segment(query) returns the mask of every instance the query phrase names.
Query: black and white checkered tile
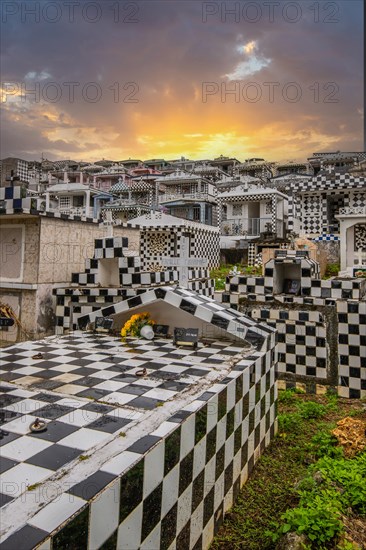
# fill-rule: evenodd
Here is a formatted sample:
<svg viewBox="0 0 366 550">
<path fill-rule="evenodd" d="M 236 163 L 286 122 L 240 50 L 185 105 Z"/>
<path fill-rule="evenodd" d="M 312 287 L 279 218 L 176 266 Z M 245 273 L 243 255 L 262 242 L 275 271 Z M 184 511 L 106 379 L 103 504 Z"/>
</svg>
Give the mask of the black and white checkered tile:
<svg viewBox="0 0 366 550">
<path fill-rule="evenodd" d="M 345 397 L 358 397 L 366 395 L 366 363 L 363 357 L 366 353 L 366 331 L 365 327 L 366 315 L 366 280 L 358 279 L 336 279 L 322 280 L 315 277 L 319 275 L 317 265 L 303 265 L 304 259 L 300 257 L 301 279 L 301 296 L 281 295 L 273 293 L 273 281 L 276 258 L 265 265 L 265 277 L 254 277 L 236 276 L 227 278 L 225 291 L 221 295 L 222 304 L 235 309 L 241 309 L 259 321 L 266 322 L 278 330 L 279 373 L 291 375 L 291 384 L 296 383 L 292 375 L 301 377 L 301 384 L 307 376 L 312 388 L 311 378 L 324 379 L 328 378 L 330 363 L 329 346 L 337 353 L 339 359 L 334 361 L 339 374 L 338 393 Z M 330 323 L 337 323 L 325 318 L 324 311 L 338 311 L 338 350 L 334 349 L 334 341 L 330 342 L 327 332 Z M 284 252 L 284 258 L 289 257 L 292 252 Z M 320 307 L 318 312 L 309 308 Z M 279 308 L 279 303 L 283 304 L 283 308 Z M 303 311 L 300 306 L 305 306 Z"/>
<path fill-rule="evenodd" d="M 208 347 L 199 342 L 198 349 L 177 349 L 170 340 L 156 338 L 152 341 L 129 339 L 121 345 L 121 338 L 105 337 L 98 337 L 93 334 L 75 333 L 71 336 L 65 336 L 54 343 L 46 340 L 44 344 L 35 344 L 24 349 L 11 347 L 3 351 L 0 366 L 1 380 L 13 382 L 19 386 L 37 388 L 37 390 L 51 390 L 70 396 L 98 399 L 113 405 L 125 405 L 145 409 L 153 409 L 159 401 L 163 403 L 207 376 L 212 368 L 239 353 L 239 348 L 228 343 L 212 342 Z M 42 360 L 31 358 L 37 353 L 42 353 Z M 142 377 L 138 373 L 145 369 L 147 374 Z"/>
<path fill-rule="evenodd" d="M 329 361 L 327 349 L 327 334 L 324 315 L 316 311 L 287 310 L 264 308 L 253 308 L 250 313 L 253 318 L 261 322 L 266 322 L 277 330 L 278 344 L 277 348 L 278 356 L 278 373 L 291 373 L 301 377 L 312 377 L 326 380 L 328 376 Z"/>
<path fill-rule="evenodd" d="M 222 329 L 232 336 L 242 338 L 254 345 L 256 349 L 260 349 L 266 345 L 268 338 L 273 342 L 275 333 L 273 329 L 257 323 L 248 317 L 231 309 L 228 309 L 210 298 L 179 287 L 162 287 L 150 290 L 138 296 L 131 298 L 101 309 L 88 315 L 84 315 L 78 318 L 79 327 L 84 328 L 90 323 L 94 323 L 97 316 L 110 317 L 117 314 L 129 311 L 133 309 L 146 306 L 160 300 L 189 313 L 195 317 L 218 328 Z"/>
<path fill-rule="evenodd" d="M 301 228 L 303 232 L 318 240 L 339 240 L 332 237 L 327 228 L 332 225 L 334 237 L 338 237 L 339 223 L 335 216 L 341 206 L 362 207 L 366 205 L 365 194 L 366 180 L 363 176 L 358 177 L 348 173 L 342 174 L 338 173 L 332 174 L 322 173 L 310 178 L 305 178 L 301 180 L 287 181 L 281 190 L 289 195 L 288 218 L 288 229 L 292 230 L 295 224 L 295 220 L 299 220 Z M 332 199 L 328 206 L 328 198 Z"/>
<path fill-rule="evenodd" d="M 339 366 L 339 383 L 338 392 L 342 397 L 355 398 L 366 397 L 366 301 L 351 301 L 337 301 L 338 325 L 338 344 Z"/>
<path fill-rule="evenodd" d="M 99 466 L 98 470 L 72 485 L 27 520 L 17 532 L 5 535 L 1 547 L 31 549 L 42 543 L 42 548 L 63 548 L 71 539 L 76 548 L 146 549 L 158 548 L 207 549 L 226 512 L 233 504 L 241 486 L 250 474 L 261 452 L 270 442 L 276 431 L 276 389 L 274 368 L 275 360 L 274 347 L 265 351 L 257 352 L 238 363 L 227 377 L 211 387 L 190 404 L 185 406 L 157 428 Z M 36 455 L 46 454 L 47 449 L 41 450 L 34 445 L 28 449 Z M 44 440 L 37 438 L 36 443 L 42 447 Z"/>
</svg>

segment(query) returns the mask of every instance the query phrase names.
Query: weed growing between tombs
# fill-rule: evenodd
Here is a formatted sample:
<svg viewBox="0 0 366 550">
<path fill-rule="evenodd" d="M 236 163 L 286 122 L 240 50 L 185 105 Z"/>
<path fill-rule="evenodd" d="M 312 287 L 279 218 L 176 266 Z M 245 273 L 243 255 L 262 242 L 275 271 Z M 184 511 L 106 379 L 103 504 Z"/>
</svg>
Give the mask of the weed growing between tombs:
<svg viewBox="0 0 366 550">
<path fill-rule="evenodd" d="M 232 511 L 226 515 L 224 523 L 213 542 L 210 550 L 232 550 L 236 549 L 255 550 L 270 550 L 281 547 L 288 533 L 296 532 L 305 550 L 315 549 L 356 550 L 366 547 L 366 451 L 359 452 L 352 458 L 347 458 L 337 440 L 331 433 L 339 420 L 349 417 L 366 421 L 365 401 L 341 399 L 334 394 L 319 396 L 304 395 L 294 390 L 279 391 L 278 413 L 279 428 L 277 437 L 261 457 L 248 481 L 243 488 Z"/>
</svg>

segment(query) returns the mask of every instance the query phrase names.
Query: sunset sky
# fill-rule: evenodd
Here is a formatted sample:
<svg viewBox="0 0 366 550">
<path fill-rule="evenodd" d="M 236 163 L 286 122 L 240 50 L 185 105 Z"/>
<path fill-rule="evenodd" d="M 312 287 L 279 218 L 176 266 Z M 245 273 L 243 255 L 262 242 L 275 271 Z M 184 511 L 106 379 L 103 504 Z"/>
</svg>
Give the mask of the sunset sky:
<svg viewBox="0 0 366 550">
<path fill-rule="evenodd" d="M 60 1 L 58 11 L 54 2 L 2 2 L 2 74 L 1 157 L 14 156 L 30 159 L 69 159 L 88 161 L 104 158 L 119 160 L 130 158 L 212 158 L 221 154 L 244 159 L 257 156 L 272 160 L 306 159 L 312 152 L 342 150 L 363 150 L 363 2 L 359 0 L 340 0 L 333 2 L 296 1 L 212 2 L 160 0 L 75 2 L 73 10 Z M 37 9 L 37 3 L 41 12 L 35 14 L 25 13 L 25 7 Z M 240 8 L 236 15 L 225 13 L 226 9 Z"/>
</svg>

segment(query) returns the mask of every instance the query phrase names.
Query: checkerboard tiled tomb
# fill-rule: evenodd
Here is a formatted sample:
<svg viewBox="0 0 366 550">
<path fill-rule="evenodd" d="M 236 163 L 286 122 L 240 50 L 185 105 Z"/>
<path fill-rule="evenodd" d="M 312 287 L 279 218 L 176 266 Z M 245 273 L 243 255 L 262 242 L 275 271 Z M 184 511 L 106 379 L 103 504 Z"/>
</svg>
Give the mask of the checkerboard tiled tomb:
<svg viewBox="0 0 366 550">
<path fill-rule="evenodd" d="M 206 549 L 262 451 L 270 442 L 276 431 L 275 338 L 274 330 L 234 310 L 230 310 L 208 298 L 189 291 L 167 287 L 148 291 L 138 297 L 144 308 L 154 304 L 174 306 L 178 310 L 225 333 L 226 339 L 199 340 L 198 350 L 177 348 L 170 339 L 141 340 L 129 339 L 124 343 L 118 338 L 78 332 L 65 336 L 24 343 L 6 349 L 1 367 L 5 380 L 0 387 L 1 423 L 0 441 L 5 470 L 0 491 L 2 506 L 2 534 L 0 549 L 64 548 L 72 540 L 75 548 L 98 549 Z M 36 434 L 30 432 L 29 425 L 37 417 L 46 420 L 47 431 Z M 123 310 L 137 311 L 139 306 L 133 297 L 118 304 Z M 147 374 L 142 378 L 135 374 L 144 367 Z M 33 358 L 40 352 L 43 359 Z"/>
<path fill-rule="evenodd" d="M 72 287 L 67 289 L 59 288 L 54 291 L 57 298 L 56 311 L 56 332 L 61 335 L 65 329 L 77 328 L 77 320 L 80 316 L 98 311 L 104 306 L 115 304 L 124 299 L 139 295 L 152 287 L 170 284 L 179 285 L 179 271 L 174 268 L 164 268 L 159 264 L 157 271 L 145 271 L 151 268 L 151 262 L 152 256 L 146 252 L 140 257 L 135 251 L 128 250 L 128 239 L 120 236 L 95 240 L 94 258 L 86 260 L 85 273 L 73 273 L 72 278 Z M 188 269 L 188 288 L 201 294 L 213 297 L 214 289 L 214 283 L 210 278 L 208 269 Z M 165 249 L 159 250 L 161 255 L 167 253 Z M 154 261 L 162 257 L 153 256 Z"/>
<path fill-rule="evenodd" d="M 253 318 L 276 328 L 278 332 L 278 368 L 279 378 L 288 388 L 296 384 L 310 392 L 321 391 L 327 386 L 337 387 L 338 395 L 357 398 L 366 396 L 366 281 L 361 279 L 336 279 L 320 280 L 317 263 L 307 258 L 305 253 L 283 251 L 265 265 L 264 277 L 248 277 L 242 276 L 228 277 L 225 290 L 221 296 L 222 303 L 238 310 L 244 311 Z M 285 266 L 286 278 L 296 277 L 296 271 L 287 269 L 288 265 L 296 266 L 300 283 L 298 295 L 286 294 L 283 287 L 283 274 L 276 272 L 276 266 Z"/>
</svg>

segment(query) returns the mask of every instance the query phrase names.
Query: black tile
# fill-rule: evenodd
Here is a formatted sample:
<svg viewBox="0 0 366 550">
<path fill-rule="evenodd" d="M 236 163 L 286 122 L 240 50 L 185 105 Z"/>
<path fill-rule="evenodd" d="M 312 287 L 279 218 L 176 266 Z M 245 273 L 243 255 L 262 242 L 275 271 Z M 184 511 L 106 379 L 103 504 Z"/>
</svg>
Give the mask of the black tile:
<svg viewBox="0 0 366 550">
<path fill-rule="evenodd" d="M 9 432 L 3 429 L 0 429 L 0 446 L 6 445 L 8 443 L 17 439 L 22 436 L 11 432 Z"/>
<path fill-rule="evenodd" d="M 196 444 L 206 435 L 207 425 L 207 405 L 205 405 L 196 413 L 195 420 L 195 444 Z"/>
<path fill-rule="evenodd" d="M 106 472 L 98 471 L 93 474 L 76 485 L 75 485 L 67 492 L 88 501 L 92 498 L 103 489 L 112 481 L 117 477 Z M 117 503 L 117 495 L 115 495 L 115 499 Z"/>
<path fill-rule="evenodd" d="M 218 420 L 220 420 L 226 414 L 227 408 L 227 388 L 224 388 L 220 393 L 218 397 Z"/>
<path fill-rule="evenodd" d="M 164 462 L 164 476 L 168 474 L 179 461 L 180 453 L 180 446 L 181 430 L 180 426 L 165 439 Z"/>
<path fill-rule="evenodd" d="M 179 497 L 192 482 L 193 476 L 193 469 L 194 451 L 193 449 L 180 461 L 179 485 Z"/>
<path fill-rule="evenodd" d="M 103 399 L 104 396 L 110 393 L 110 391 L 99 389 L 89 388 L 78 393 L 77 395 L 78 397 L 82 397 L 99 400 L 98 399 L 104 400 Z"/>
<path fill-rule="evenodd" d="M 141 396 L 134 399 L 128 403 L 129 406 L 150 410 L 155 409 L 158 404 L 162 402 L 158 400 Z"/>
<path fill-rule="evenodd" d="M 31 390 L 35 388 L 45 390 L 49 390 L 51 391 L 64 385 L 66 384 L 63 382 L 52 380 L 45 380 L 42 382 L 36 382 L 30 386 Z"/>
<path fill-rule="evenodd" d="M 214 455 L 216 451 L 216 442 L 217 430 L 216 426 L 207 434 L 206 447 L 206 465 Z"/>
<path fill-rule="evenodd" d="M 29 550 L 36 546 L 48 536 L 47 532 L 29 525 L 26 525 L 17 531 L 11 536 L 6 539 L 1 545 L 0 543 L 0 548 L 4 550 Z"/>
<path fill-rule="evenodd" d="M 214 511 L 214 497 L 215 487 L 213 486 L 210 490 L 209 492 L 204 499 L 203 512 L 203 527 L 205 527 L 213 515 Z"/>
<path fill-rule="evenodd" d="M 4 409 L 0 409 L 0 425 L 6 424 L 7 423 L 19 417 L 24 416 L 20 413 L 9 410 Z"/>
<path fill-rule="evenodd" d="M 199 475 L 195 478 L 193 482 L 192 495 L 192 515 L 197 506 L 202 502 L 204 493 L 204 470 L 202 470 Z"/>
<path fill-rule="evenodd" d="M 235 420 L 234 415 L 235 411 L 234 407 L 228 412 L 227 416 L 226 431 L 226 438 L 227 440 L 232 433 L 233 433 L 234 429 L 234 422 Z"/>
<path fill-rule="evenodd" d="M 89 508 L 88 506 L 62 528 L 58 533 L 52 537 L 52 550 L 66 550 L 64 549 L 72 550 L 85 549 L 88 545 L 88 532 Z"/>
<path fill-rule="evenodd" d="M 8 494 L 0 493 L 0 507 L 6 506 L 5 505 L 9 502 L 10 502 L 15 499 L 14 498 L 7 495 Z M 5 550 L 5 543 L 2 544 L 0 544 L 0 548 L 4 547 Z M 8 550 L 11 550 L 11 547 L 7 547 L 10 549 Z M 18 548 L 16 545 L 14 548 Z M 2 545 L 4 544 L 4 546 Z"/>
<path fill-rule="evenodd" d="M 81 451 L 77 449 L 72 448 L 57 444 L 55 444 L 40 452 L 25 461 L 30 464 L 53 470 L 56 470 L 60 468 L 64 465 L 70 462 L 80 455 Z"/>
<path fill-rule="evenodd" d="M 192 415 L 192 412 L 190 411 L 182 411 L 184 410 L 176 412 L 172 417 L 171 417 L 166 420 L 168 421 L 180 423 L 182 422 L 191 415 Z"/>
<path fill-rule="evenodd" d="M 96 373 L 96 369 L 89 368 L 83 367 L 81 367 L 77 369 L 72 371 L 71 374 L 79 375 L 82 376 L 87 377 L 91 375 Z M 79 383 L 79 380 L 76 382 Z M 90 360 L 89 363 L 90 365 Z"/>
<path fill-rule="evenodd" d="M 118 528 L 103 544 L 104 545 L 100 546 L 100 550 L 117 550 Z"/>
<path fill-rule="evenodd" d="M 143 437 L 137 441 L 131 446 L 127 449 L 128 451 L 137 453 L 144 454 L 159 441 L 161 441 L 161 438 L 157 436 L 148 435 Z"/>
<path fill-rule="evenodd" d="M 142 501 L 143 491 L 144 465 L 144 460 L 142 459 L 125 474 L 121 478 L 120 507 L 120 515 L 119 522 L 121 523 L 138 505 Z"/>
<path fill-rule="evenodd" d="M 74 408 L 63 405 L 60 405 L 56 403 L 54 404 L 50 404 L 44 407 L 43 407 L 36 411 L 37 416 L 41 418 L 52 419 L 56 419 L 74 410 Z"/>
<path fill-rule="evenodd" d="M 176 535 L 177 521 L 177 502 L 165 516 L 162 521 L 161 525 L 161 529 L 160 550 L 168 550 L 168 549 L 174 540 Z"/>
<path fill-rule="evenodd" d="M 6 407 L 20 401 L 24 400 L 24 397 L 20 397 L 12 395 L 1 395 L 0 398 L 0 406 L 1 408 Z M 17 388 L 13 388 L 14 391 Z"/>
<path fill-rule="evenodd" d="M 33 399 L 34 399 L 47 402 L 49 403 L 53 403 L 59 401 L 63 397 L 59 395 L 56 395 L 41 393 L 32 398 Z"/>
<path fill-rule="evenodd" d="M 29 433 L 28 436 L 53 442 L 57 442 L 78 430 L 79 428 L 63 422 L 54 421 L 47 423 L 47 429 L 43 432 L 35 433 Z"/>
<path fill-rule="evenodd" d="M 139 396 L 151 390 L 151 387 L 139 385 L 137 384 L 131 384 L 131 385 L 123 387 L 119 392 L 121 393 L 125 393 Z"/>
<path fill-rule="evenodd" d="M 92 402 L 81 407 L 81 410 L 85 410 L 103 414 L 105 414 L 113 410 L 113 408 L 114 407 L 106 405 Z"/>
<path fill-rule="evenodd" d="M 224 469 L 225 455 L 225 445 L 223 445 L 219 450 L 216 455 L 216 461 L 215 480 L 217 481 Z"/>
<path fill-rule="evenodd" d="M 101 379 L 99 379 L 95 377 L 90 377 L 86 376 L 86 377 L 81 378 L 74 382 L 79 386 L 82 386 L 90 388 L 96 385 L 101 383 Z"/>
<path fill-rule="evenodd" d="M 186 384 L 178 381 L 171 380 L 167 380 L 162 383 L 159 387 L 159 388 L 179 392 L 184 390 L 188 388 L 190 384 Z"/>
<path fill-rule="evenodd" d="M 88 429 L 92 429 L 109 433 L 114 433 L 120 430 L 132 421 L 132 419 L 119 418 L 114 416 L 109 415 L 105 415 L 97 419 L 88 425 Z"/>
<path fill-rule="evenodd" d="M 176 550 L 186 550 L 189 548 L 190 544 L 190 534 L 191 532 L 190 519 L 187 524 L 182 529 L 177 537 L 176 542 Z"/>
<path fill-rule="evenodd" d="M 161 512 L 162 494 L 162 481 L 155 490 L 144 500 L 143 505 L 143 510 L 142 529 L 141 540 L 143 541 L 160 521 Z"/>
<path fill-rule="evenodd" d="M 3 457 L 0 456 L 0 473 L 2 473 L 17 465 L 19 463 L 16 461 Z"/>
</svg>

